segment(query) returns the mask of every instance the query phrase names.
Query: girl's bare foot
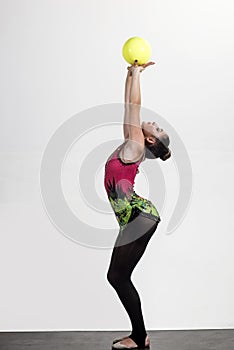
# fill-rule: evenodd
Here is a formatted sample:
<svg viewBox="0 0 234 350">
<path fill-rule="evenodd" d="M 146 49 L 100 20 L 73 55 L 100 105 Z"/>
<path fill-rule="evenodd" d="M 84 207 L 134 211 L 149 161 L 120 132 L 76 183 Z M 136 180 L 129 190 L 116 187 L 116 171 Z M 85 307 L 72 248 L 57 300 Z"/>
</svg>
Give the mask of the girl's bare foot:
<svg viewBox="0 0 234 350">
<path fill-rule="evenodd" d="M 130 336 L 127 336 L 120 339 L 119 338 L 119 341 L 116 340 L 115 344 L 113 341 L 113 347 L 119 348 L 121 348 L 121 345 L 125 345 L 124 346 L 131 348 L 131 347 L 135 347 L 138 345 L 130 338 L 128 337 Z M 145 342 L 145 346 L 147 346 L 147 348 L 150 344 L 150 340 L 148 335 L 147 334 Z M 118 347 L 119 343 L 120 345 L 119 347 Z M 114 346 L 115 345 L 117 346 Z"/>
</svg>

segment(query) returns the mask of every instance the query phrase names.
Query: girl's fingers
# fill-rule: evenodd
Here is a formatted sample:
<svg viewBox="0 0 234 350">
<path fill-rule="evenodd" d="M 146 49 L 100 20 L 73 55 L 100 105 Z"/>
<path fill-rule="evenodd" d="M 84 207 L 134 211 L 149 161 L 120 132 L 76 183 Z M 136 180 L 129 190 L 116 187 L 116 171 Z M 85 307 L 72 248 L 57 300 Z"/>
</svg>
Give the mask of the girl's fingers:
<svg viewBox="0 0 234 350">
<path fill-rule="evenodd" d="M 143 65 L 144 69 L 145 68 L 149 66 L 150 65 L 152 65 L 156 63 L 154 62 L 149 62 Z"/>
<path fill-rule="evenodd" d="M 132 68 L 139 67 L 145 68 L 149 66 L 150 65 L 152 65 L 156 63 L 154 62 L 149 62 L 145 64 L 141 65 L 138 65 L 138 60 L 135 60 L 133 64 L 132 65 L 127 67 L 128 70 L 131 70 Z"/>
<path fill-rule="evenodd" d="M 145 64 L 140 65 L 138 64 L 138 60 L 135 60 L 133 64 L 132 65 L 127 67 L 128 71 L 132 72 L 134 69 L 135 68 L 140 68 L 140 72 L 141 72 L 147 67 L 150 65 L 154 65 L 155 63 L 156 62 L 152 62 L 152 61 Z"/>
</svg>

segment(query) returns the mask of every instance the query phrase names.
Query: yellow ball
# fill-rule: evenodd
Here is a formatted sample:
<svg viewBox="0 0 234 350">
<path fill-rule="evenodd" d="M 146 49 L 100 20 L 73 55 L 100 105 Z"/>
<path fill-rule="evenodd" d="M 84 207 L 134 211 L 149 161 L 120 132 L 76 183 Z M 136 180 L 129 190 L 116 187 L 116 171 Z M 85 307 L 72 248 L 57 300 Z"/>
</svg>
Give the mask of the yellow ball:
<svg viewBox="0 0 234 350">
<path fill-rule="evenodd" d="M 152 52 L 150 44 L 144 39 L 139 37 L 132 37 L 125 42 L 122 49 L 122 54 L 124 58 L 129 64 L 133 64 L 135 60 L 138 60 L 138 64 L 140 65 L 144 64 L 148 62 L 151 56 Z"/>
</svg>

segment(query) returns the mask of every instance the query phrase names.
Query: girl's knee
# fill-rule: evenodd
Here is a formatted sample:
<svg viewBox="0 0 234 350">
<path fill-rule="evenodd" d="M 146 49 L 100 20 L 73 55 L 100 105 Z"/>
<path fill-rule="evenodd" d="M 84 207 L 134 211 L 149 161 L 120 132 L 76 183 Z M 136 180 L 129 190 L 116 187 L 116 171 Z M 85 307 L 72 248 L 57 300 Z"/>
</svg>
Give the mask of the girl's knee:
<svg viewBox="0 0 234 350">
<path fill-rule="evenodd" d="M 107 274 L 107 279 L 110 284 L 114 287 L 118 287 L 119 286 L 127 280 L 129 278 L 126 275 L 121 272 L 117 271 L 109 270 Z"/>
<path fill-rule="evenodd" d="M 115 285 L 118 283 L 118 274 L 111 270 L 109 270 L 107 274 L 107 279 L 110 284 L 114 286 Z"/>
</svg>

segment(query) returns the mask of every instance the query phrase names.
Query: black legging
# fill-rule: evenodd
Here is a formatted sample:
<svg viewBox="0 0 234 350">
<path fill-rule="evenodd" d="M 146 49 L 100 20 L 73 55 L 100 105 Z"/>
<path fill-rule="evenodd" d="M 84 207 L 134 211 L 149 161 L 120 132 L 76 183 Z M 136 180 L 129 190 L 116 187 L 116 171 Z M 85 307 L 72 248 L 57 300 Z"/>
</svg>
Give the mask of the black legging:
<svg viewBox="0 0 234 350">
<path fill-rule="evenodd" d="M 132 331 L 129 336 L 139 347 L 144 347 L 145 343 L 145 339 L 147 334 L 143 318 L 140 298 L 138 293 L 131 280 L 131 275 L 133 271 L 143 254 L 150 239 L 157 228 L 158 222 L 155 221 L 140 214 L 131 223 L 131 225 L 126 226 L 121 234 L 119 233 L 114 246 L 109 267 L 107 274 L 107 279 L 116 291 L 120 299 L 130 318 L 132 327 Z"/>
</svg>

